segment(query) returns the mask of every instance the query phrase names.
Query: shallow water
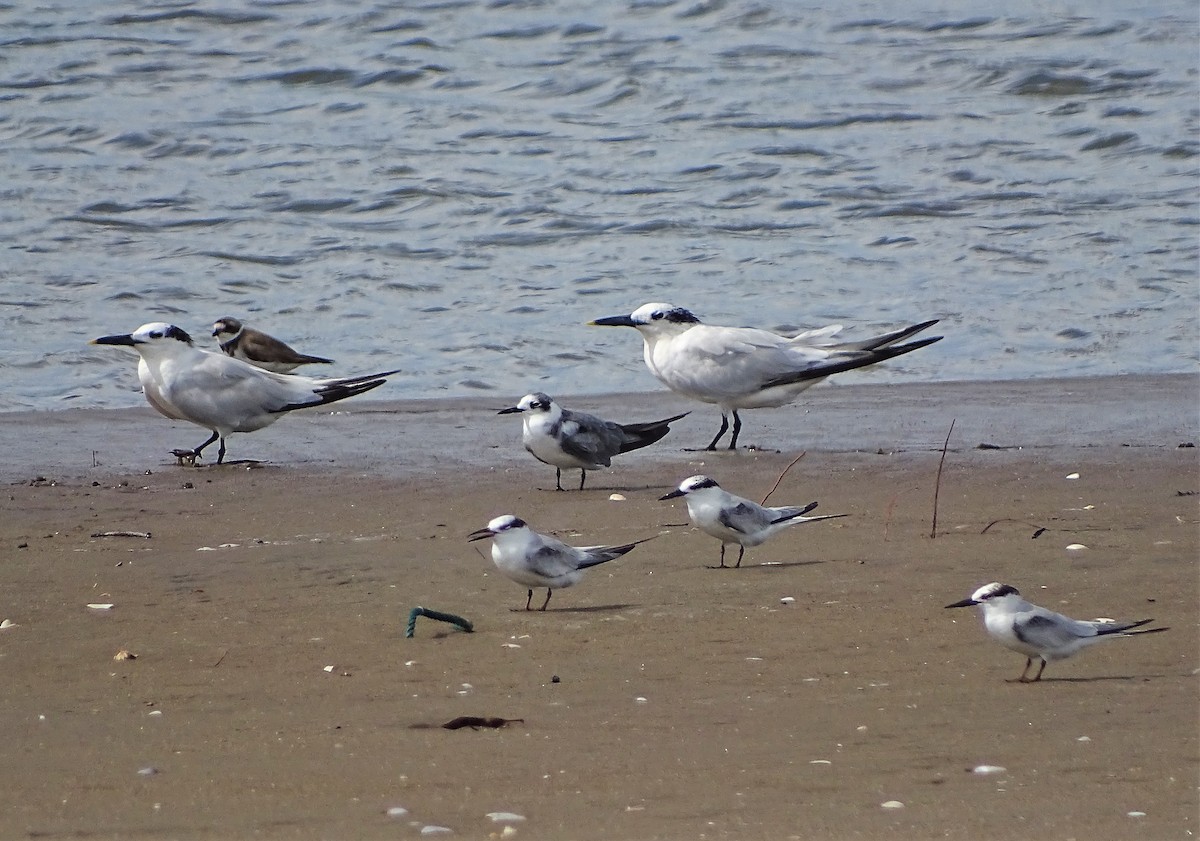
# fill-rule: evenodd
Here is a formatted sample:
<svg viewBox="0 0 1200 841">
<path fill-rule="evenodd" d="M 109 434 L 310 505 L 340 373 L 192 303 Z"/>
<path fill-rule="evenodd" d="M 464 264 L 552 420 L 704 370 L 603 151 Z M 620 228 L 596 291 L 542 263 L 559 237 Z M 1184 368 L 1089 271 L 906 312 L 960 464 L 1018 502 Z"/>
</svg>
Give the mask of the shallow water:
<svg viewBox="0 0 1200 841">
<path fill-rule="evenodd" d="M 706 320 L 787 329 L 843 321 L 852 337 L 935 316 L 946 341 L 868 372 L 841 375 L 843 381 L 1019 378 L 1197 369 L 1198 29 L 1194 3 L 1092 3 L 1074 10 L 1023 2 L 988 4 L 986 13 L 930 5 L 893 16 L 861 3 L 827 11 L 797 2 L 445 2 L 424 4 L 312 2 L 70 4 L 17 2 L 0 9 L 0 235 L 6 244 L 0 287 L 0 376 L 10 409 L 141 405 L 131 354 L 85 342 L 153 320 L 175 321 L 203 342 L 216 317 L 235 314 L 307 352 L 336 357 L 338 373 L 403 367 L 381 398 L 659 389 L 642 365 L 634 331 L 589 329 L 584 322 L 656 299 L 690 307 Z"/>
</svg>

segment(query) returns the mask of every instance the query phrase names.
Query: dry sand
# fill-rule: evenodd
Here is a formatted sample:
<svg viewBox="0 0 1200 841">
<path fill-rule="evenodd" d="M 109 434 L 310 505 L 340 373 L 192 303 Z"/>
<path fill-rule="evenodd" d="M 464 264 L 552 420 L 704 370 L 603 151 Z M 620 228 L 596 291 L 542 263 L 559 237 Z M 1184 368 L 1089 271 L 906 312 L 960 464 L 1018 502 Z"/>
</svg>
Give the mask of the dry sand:
<svg viewBox="0 0 1200 841">
<path fill-rule="evenodd" d="M 515 399 L 364 405 L 347 414 L 288 418 L 266 431 L 231 439 L 230 457 L 269 457 L 260 467 L 180 468 L 161 454 L 205 434 L 140 411 L 0 415 L 2 562 L 0 653 L 0 838 L 418 838 L 432 824 L 469 839 L 501 835 L 489 812 L 519 813 L 514 839 L 1054 839 L 1191 838 L 1200 828 L 1197 449 L 1197 377 L 1167 377 L 1022 384 L 826 388 L 792 409 L 746 413 L 745 440 L 782 447 L 729 454 L 681 451 L 711 438 L 716 413 L 701 407 L 661 443 L 590 475 L 587 491 L 553 493 L 553 473 L 518 448 L 519 422 L 488 414 Z M 992 579 L 1014 584 L 1034 601 L 1078 617 L 1154 618 L 1170 632 L 1111 642 L 1049 667 L 1041 684 L 1012 683 L 1025 660 L 988 640 L 974 611 L 941 609 Z M 548 612 L 523 612 L 524 590 L 503 577 L 464 535 L 505 511 L 578 544 L 660 537 L 555 594 Z M 719 544 L 686 525 L 686 507 L 657 499 L 683 476 L 705 471 L 732 490 L 760 498 L 801 449 L 808 449 L 770 498 L 777 504 L 810 502 L 847 519 L 796 527 L 748 553 L 742 570 L 712 570 Z M 658 394 L 562 402 L 622 420 L 646 420 L 679 411 L 678 400 Z M 406 617 L 419 604 L 473 620 L 472 635 L 423 617 L 405 640 Z M 521 719 L 500 730 L 446 730 L 437 725 L 464 714 Z M 951 418 L 957 421 L 941 482 L 937 538 L 929 537 L 939 451 Z M 150 532 L 150 537 L 93 537 L 109 531 Z"/>
</svg>

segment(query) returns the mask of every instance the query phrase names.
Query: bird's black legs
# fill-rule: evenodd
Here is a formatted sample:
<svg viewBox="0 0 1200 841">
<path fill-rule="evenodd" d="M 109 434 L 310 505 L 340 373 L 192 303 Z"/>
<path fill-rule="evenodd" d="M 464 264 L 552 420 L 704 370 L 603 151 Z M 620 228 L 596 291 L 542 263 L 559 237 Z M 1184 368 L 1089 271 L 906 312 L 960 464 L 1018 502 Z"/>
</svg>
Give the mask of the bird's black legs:
<svg viewBox="0 0 1200 841">
<path fill-rule="evenodd" d="M 562 491 L 564 490 L 561 485 L 561 469 L 556 467 L 556 491 Z"/>
<path fill-rule="evenodd" d="M 739 550 L 739 555 L 736 563 L 734 568 L 740 568 L 740 564 L 741 564 L 744 553 L 745 547 L 740 545 Z"/>
<path fill-rule="evenodd" d="M 737 410 L 734 408 L 733 413 L 734 422 L 732 436 L 728 449 L 732 450 L 736 449 L 737 442 L 741 428 L 741 421 Z"/>
<path fill-rule="evenodd" d="M 527 589 L 527 603 L 524 610 L 528 611 L 531 609 L 530 605 L 533 593 L 533 589 Z"/>
<path fill-rule="evenodd" d="M 709 451 L 713 451 L 716 450 L 716 445 L 729 428 L 728 419 L 725 413 L 722 411 L 722 420 L 720 429 L 716 435 L 705 449 Z"/>
<path fill-rule="evenodd" d="M 551 597 L 552 592 L 551 588 L 547 588 L 547 595 L 545 601 L 540 609 L 542 611 L 546 610 Z"/>
<path fill-rule="evenodd" d="M 583 491 L 586 478 L 586 470 L 581 469 L 581 475 L 579 489 L 581 491 Z"/>
<path fill-rule="evenodd" d="M 725 554 L 725 543 L 721 543 L 719 568 L 725 568 L 725 564 L 724 560 Z"/>
<path fill-rule="evenodd" d="M 191 450 L 191 455 L 193 459 L 201 456 L 202 450 L 220 438 L 219 432 L 214 431 L 208 439 L 200 445 Z M 218 465 L 223 460 L 225 449 L 224 439 L 221 439 L 218 460 Z M 180 450 L 175 454 L 186 454 L 186 451 Z"/>
<path fill-rule="evenodd" d="M 1042 659 L 1038 670 L 1036 674 L 1033 678 L 1027 678 L 1027 674 L 1032 664 L 1032 658 L 1028 657 L 1021 674 L 1017 679 L 1017 682 L 1027 683 L 1040 681 L 1043 672 L 1046 665 L 1046 660 Z"/>
</svg>

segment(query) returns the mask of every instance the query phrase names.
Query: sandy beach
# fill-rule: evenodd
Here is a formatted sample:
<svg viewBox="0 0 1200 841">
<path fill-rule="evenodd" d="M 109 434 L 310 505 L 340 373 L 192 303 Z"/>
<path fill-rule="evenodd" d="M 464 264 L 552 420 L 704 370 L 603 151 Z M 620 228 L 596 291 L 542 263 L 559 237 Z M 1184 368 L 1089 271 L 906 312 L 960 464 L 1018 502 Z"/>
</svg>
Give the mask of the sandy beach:
<svg viewBox="0 0 1200 841">
<path fill-rule="evenodd" d="M 0 414 L 0 545 L 3 549 L 0 716 L 0 838 L 299 839 L 440 837 L 542 839 L 1149 839 L 1194 837 L 1200 829 L 1198 457 L 1200 378 L 1185 375 L 1003 383 L 823 387 L 792 408 L 745 413 L 744 452 L 692 453 L 715 433 L 717 412 L 659 393 L 561 401 L 624 422 L 695 410 L 661 442 L 589 475 L 587 490 L 554 492 L 554 472 L 520 449 L 520 421 L 493 413 L 521 395 L 424 402 L 348 401 L 337 414 L 305 414 L 230 440 L 229 457 L 260 462 L 187 469 L 165 453 L 201 442 L 204 431 L 139 410 Z M 990 580 L 1016 585 L 1030 600 L 1079 618 L 1153 619 L 1171 631 L 1106 643 L 1048 668 L 1040 684 L 1013 683 L 1025 660 L 988 639 L 976 611 L 942 609 Z M 655 539 L 555 594 L 547 612 L 522 612 L 526 590 L 503 577 L 468 533 L 505 512 L 578 545 Z M 715 570 L 719 543 L 688 525 L 685 505 L 657 499 L 685 476 L 706 472 L 731 490 L 760 500 L 801 451 L 769 500 L 849 517 L 795 527 L 748 553 L 741 570 Z M 408 613 L 419 605 L 469 618 L 473 634 L 424 617 L 406 640 Z M 500 729 L 441 728 L 459 715 L 513 719 Z M 952 420 L 933 537 L 931 520 L 941 449 Z"/>
</svg>

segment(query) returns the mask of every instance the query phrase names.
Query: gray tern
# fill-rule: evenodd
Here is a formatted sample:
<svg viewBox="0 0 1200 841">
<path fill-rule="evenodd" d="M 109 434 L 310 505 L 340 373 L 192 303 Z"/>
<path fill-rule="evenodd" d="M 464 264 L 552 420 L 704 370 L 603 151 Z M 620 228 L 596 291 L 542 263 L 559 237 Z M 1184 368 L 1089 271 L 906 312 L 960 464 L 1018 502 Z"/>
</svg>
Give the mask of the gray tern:
<svg viewBox="0 0 1200 841">
<path fill-rule="evenodd" d="M 637 328 L 644 341 L 644 361 L 651 373 L 670 389 L 692 399 L 719 406 L 722 416 L 721 427 L 706 449 L 713 451 L 729 427 L 728 415 L 733 415 L 733 431 L 728 449 L 735 449 L 741 428 L 739 409 L 778 407 L 794 401 L 801 392 L 833 374 L 878 363 L 939 341 L 942 337 L 931 337 L 904 344 L 896 344 L 937 323 L 937 319 L 857 342 L 835 342 L 841 324 L 807 331 L 790 338 L 762 329 L 705 325 L 691 311 L 665 303 L 646 303 L 629 315 L 605 317 L 589 322 L 596 326 L 627 326 Z"/>
<path fill-rule="evenodd" d="M 475 531 L 468 536 L 469 541 L 493 538 L 491 556 L 497 568 L 513 581 L 528 588 L 525 610 L 529 610 L 534 588 L 547 587 L 547 596 L 540 610 L 546 610 L 553 590 L 574 586 L 581 580 L 583 570 L 612 560 L 625 554 L 641 543 L 652 538 L 618 546 L 573 547 L 553 537 L 535 532 L 522 519 L 506 514 L 492 519 L 485 528 Z"/>
<path fill-rule="evenodd" d="M 979 588 L 969 598 L 947 605 L 946 609 L 976 606 L 981 607 L 985 627 L 989 635 L 1003 646 L 1026 656 L 1026 664 L 1017 682 L 1035 682 L 1040 680 L 1047 662 L 1064 659 L 1093 644 L 1108 640 L 1169 630 L 1164 627 L 1136 631 L 1130 630 L 1151 623 L 1153 619 L 1124 622 L 1111 622 L 1076 620 L 1026 601 L 1014 586 L 993 582 Z M 1026 677 L 1035 657 L 1041 661 L 1036 675 L 1031 680 Z"/>
<path fill-rule="evenodd" d="M 661 497 L 662 501 L 684 496 L 691 522 L 705 532 L 721 541 L 720 568 L 725 568 L 725 545 L 736 543 L 740 546 L 735 568 L 740 567 L 746 547 L 758 546 L 783 529 L 802 523 L 845 517 L 845 514 L 803 516 L 818 506 L 815 501 L 803 507 L 768 507 L 725 491 L 711 478 L 699 474 L 683 480 L 677 489 Z"/>
<path fill-rule="evenodd" d="M 561 468 L 577 468 L 581 470 L 579 489 L 583 490 L 587 471 L 610 467 L 613 456 L 653 444 L 669 432 L 669 424 L 684 417 L 687 413 L 656 421 L 623 425 L 588 414 L 563 408 L 544 392 L 526 394 L 517 405 L 500 410 L 499 414 L 521 413 L 523 417 L 523 442 L 526 450 L 541 462 L 556 467 L 556 489 L 561 491 Z"/>
<path fill-rule="evenodd" d="M 332 359 L 299 353 L 282 341 L 260 331 L 244 326 L 240 320 L 228 316 L 215 321 L 211 334 L 218 339 L 221 350 L 228 355 L 269 371 L 277 373 L 288 373 L 303 364 L 332 364 Z"/>
<path fill-rule="evenodd" d="M 269 426 L 286 412 L 325 404 L 361 394 L 382 385 L 395 370 L 351 378 L 321 379 L 270 372 L 226 355 L 196 348 L 189 334 L 175 325 L 160 322 L 144 324 L 131 334 L 105 336 L 92 340 L 91 344 L 129 346 L 139 352 L 138 376 L 146 399 L 153 408 L 168 418 L 189 421 L 212 431 L 211 437 L 195 449 L 175 451 L 176 456 L 195 460 L 208 445 L 219 440 L 218 465 L 224 461 L 227 437 L 234 432 L 250 432 Z"/>
</svg>

